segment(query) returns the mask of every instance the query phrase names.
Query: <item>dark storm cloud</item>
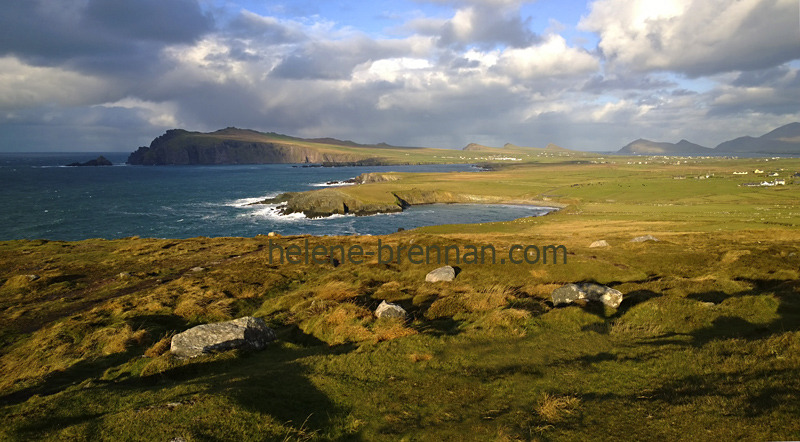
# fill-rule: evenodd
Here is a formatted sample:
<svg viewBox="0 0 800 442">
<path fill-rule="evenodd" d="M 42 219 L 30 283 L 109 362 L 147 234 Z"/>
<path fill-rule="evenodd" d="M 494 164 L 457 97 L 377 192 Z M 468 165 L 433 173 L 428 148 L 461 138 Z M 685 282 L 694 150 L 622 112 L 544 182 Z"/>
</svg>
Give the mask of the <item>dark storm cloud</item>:
<svg viewBox="0 0 800 442">
<path fill-rule="evenodd" d="M 0 55 L 13 55 L 31 64 L 50 66 L 65 64 L 80 70 L 97 71 L 132 68 L 135 64 L 156 56 L 159 50 L 166 45 L 180 43 L 189 43 L 213 29 L 213 20 L 202 12 L 197 2 L 193 0 L 90 0 L 86 2 L 75 0 L 12 0 L 3 5 L 3 11 L 0 15 Z"/>
</svg>

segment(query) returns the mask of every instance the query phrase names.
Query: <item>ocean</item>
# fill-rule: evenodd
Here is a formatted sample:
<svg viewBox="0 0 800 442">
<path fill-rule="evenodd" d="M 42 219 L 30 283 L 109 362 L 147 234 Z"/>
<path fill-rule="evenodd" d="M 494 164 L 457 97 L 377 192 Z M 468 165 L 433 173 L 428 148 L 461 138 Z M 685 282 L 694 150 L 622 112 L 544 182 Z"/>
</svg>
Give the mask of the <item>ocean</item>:
<svg viewBox="0 0 800 442">
<path fill-rule="evenodd" d="M 274 205 L 249 205 L 249 203 L 290 191 L 304 191 L 322 187 L 331 181 L 342 181 L 366 172 L 430 172 L 481 171 L 471 165 L 364 166 L 360 167 L 302 167 L 284 164 L 256 165 L 176 166 L 129 166 L 124 164 L 128 153 L 101 153 L 115 164 L 104 167 L 63 167 L 71 162 L 83 162 L 97 157 L 100 153 L 62 153 L 22 154 L 0 153 L 0 240 L 28 239 L 77 240 L 92 238 L 114 239 L 133 236 L 163 238 L 214 237 L 235 236 L 250 237 L 272 231 L 285 235 L 301 234 L 324 235 L 385 234 L 427 225 L 503 221 L 544 214 L 552 209 L 517 205 L 473 205 L 463 204 L 414 206 L 400 213 L 357 217 L 350 215 L 311 219 L 298 214 L 281 216 Z"/>
</svg>

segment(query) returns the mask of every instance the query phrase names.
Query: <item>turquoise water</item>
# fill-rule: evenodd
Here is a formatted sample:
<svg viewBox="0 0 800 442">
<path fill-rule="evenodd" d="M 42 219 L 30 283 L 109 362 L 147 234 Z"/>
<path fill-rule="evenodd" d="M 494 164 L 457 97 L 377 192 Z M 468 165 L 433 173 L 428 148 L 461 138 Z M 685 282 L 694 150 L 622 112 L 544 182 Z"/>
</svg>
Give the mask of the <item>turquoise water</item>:
<svg viewBox="0 0 800 442">
<path fill-rule="evenodd" d="M 98 154 L 77 153 L 73 154 L 0 154 L 0 240 L 23 239 L 79 240 L 90 238 L 118 238 L 132 236 L 170 238 L 237 236 L 249 237 L 274 231 L 284 234 L 340 235 L 359 234 L 385 234 L 427 225 L 492 222 L 545 214 L 549 209 L 526 206 L 502 205 L 436 205 L 412 207 L 401 213 L 360 217 L 340 216 L 318 219 L 308 219 L 299 215 L 281 216 L 274 206 L 249 206 L 248 203 L 284 192 L 309 190 L 325 186 L 327 182 L 345 180 L 365 172 L 384 171 L 431 172 L 480 171 L 469 165 L 389 166 L 308 168 L 286 165 L 175 166 L 124 166 L 127 154 L 113 153 L 103 154 L 116 165 L 109 167 L 62 167 L 66 164 L 95 158 Z"/>
</svg>

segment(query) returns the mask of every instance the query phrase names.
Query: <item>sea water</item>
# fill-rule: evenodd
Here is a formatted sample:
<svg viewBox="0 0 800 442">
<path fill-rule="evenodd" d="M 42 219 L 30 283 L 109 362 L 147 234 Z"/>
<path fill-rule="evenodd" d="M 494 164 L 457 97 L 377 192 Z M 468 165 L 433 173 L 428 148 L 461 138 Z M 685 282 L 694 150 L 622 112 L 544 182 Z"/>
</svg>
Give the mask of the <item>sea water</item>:
<svg viewBox="0 0 800 442">
<path fill-rule="evenodd" d="M 327 186 L 330 181 L 343 181 L 366 172 L 479 172 L 478 168 L 468 165 L 373 166 L 345 167 L 305 167 L 285 164 L 190 166 L 125 166 L 127 154 L 117 153 L 102 154 L 115 164 L 109 167 L 64 167 L 68 163 L 85 161 L 98 157 L 98 153 L 20 154 L 0 153 L 0 240 L 27 239 L 75 240 L 91 238 L 111 239 L 131 236 L 169 238 L 237 236 L 253 236 L 274 231 L 284 235 L 301 234 L 324 235 L 383 234 L 429 225 L 502 221 L 543 214 L 553 209 L 518 205 L 470 205 L 462 204 L 413 206 L 400 213 L 367 216 L 337 215 L 325 218 L 309 219 L 301 214 L 281 215 L 276 206 L 249 204 L 288 191 L 305 191 Z"/>
</svg>

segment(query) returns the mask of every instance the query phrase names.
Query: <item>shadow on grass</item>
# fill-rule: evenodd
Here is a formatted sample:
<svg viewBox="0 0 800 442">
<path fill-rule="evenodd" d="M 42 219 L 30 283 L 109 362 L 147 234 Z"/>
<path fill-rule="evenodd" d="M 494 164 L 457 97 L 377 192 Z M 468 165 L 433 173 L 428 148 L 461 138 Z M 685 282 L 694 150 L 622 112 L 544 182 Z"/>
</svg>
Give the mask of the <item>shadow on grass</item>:
<svg viewBox="0 0 800 442">
<path fill-rule="evenodd" d="M 26 401 L 34 395 L 43 396 L 49 396 L 60 392 L 78 384 L 88 379 L 99 378 L 109 368 L 126 362 L 142 351 L 132 349 L 123 353 L 118 353 L 96 359 L 80 361 L 63 371 L 55 371 L 48 374 L 40 384 L 0 396 L 0 405 L 5 406 L 18 404 Z"/>
<path fill-rule="evenodd" d="M 92 378 L 103 370 L 116 364 L 122 364 L 133 357 L 130 352 L 99 360 L 72 368 L 57 379 L 50 379 L 46 384 L 53 394 L 75 384 L 74 379 L 93 379 L 92 384 L 48 399 L 49 407 L 60 411 L 57 416 L 44 413 L 33 413 L 15 433 L 22 439 L 48 436 L 67 427 L 95 420 L 110 413 L 128 415 L 149 408 L 172 409 L 167 405 L 176 401 L 193 403 L 196 398 L 226 398 L 247 411 L 272 417 L 276 422 L 292 429 L 285 440 L 291 440 L 292 436 L 316 435 L 323 438 L 349 412 L 336 404 L 309 379 L 309 370 L 302 360 L 307 357 L 342 355 L 355 349 L 354 345 L 329 346 L 316 343 L 314 336 L 304 336 L 300 330 L 283 330 L 278 333 L 301 345 L 275 343 L 260 351 L 234 351 L 175 362 L 181 364 L 147 376 L 125 376 L 112 381 L 101 381 Z M 207 408 L 189 426 L 192 437 L 201 440 L 219 440 L 219 428 L 237 423 L 224 401 L 216 400 L 196 405 Z M 47 389 L 43 387 L 12 396 L 16 403 L 22 402 L 34 394 L 40 394 Z M 141 404 L 141 397 L 147 397 L 155 403 Z M 357 434 L 347 435 L 347 440 L 360 440 Z M 6 397 L 5 404 L 13 398 Z"/>
<path fill-rule="evenodd" d="M 151 336 L 150 342 L 128 348 L 127 351 L 93 359 L 86 359 L 73 364 L 65 370 L 51 372 L 40 382 L 36 385 L 7 394 L 0 397 L 0 405 L 11 405 L 24 402 L 33 395 L 44 396 L 55 394 L 88 379 L 100 378 L 106 370 L 129 361 L 134 357 L 143 353 L 145 348 L 161 338 L 167 332 L 187 329 L 187 322 L 181 317 L 174 315 L 144 315 L 134 317 L 127 321 L 133 330 L 147 329 Z"/>
<path fill-rule="evenodd" d="M 464 321 L 458 320 L 451 318 L 438 318 L 412 324 L 411 327 L 421 333 L 426 333 L 435 336 L 454 336 L 459 334 L 463 331 L 461 327 Z"/>
</svg>

